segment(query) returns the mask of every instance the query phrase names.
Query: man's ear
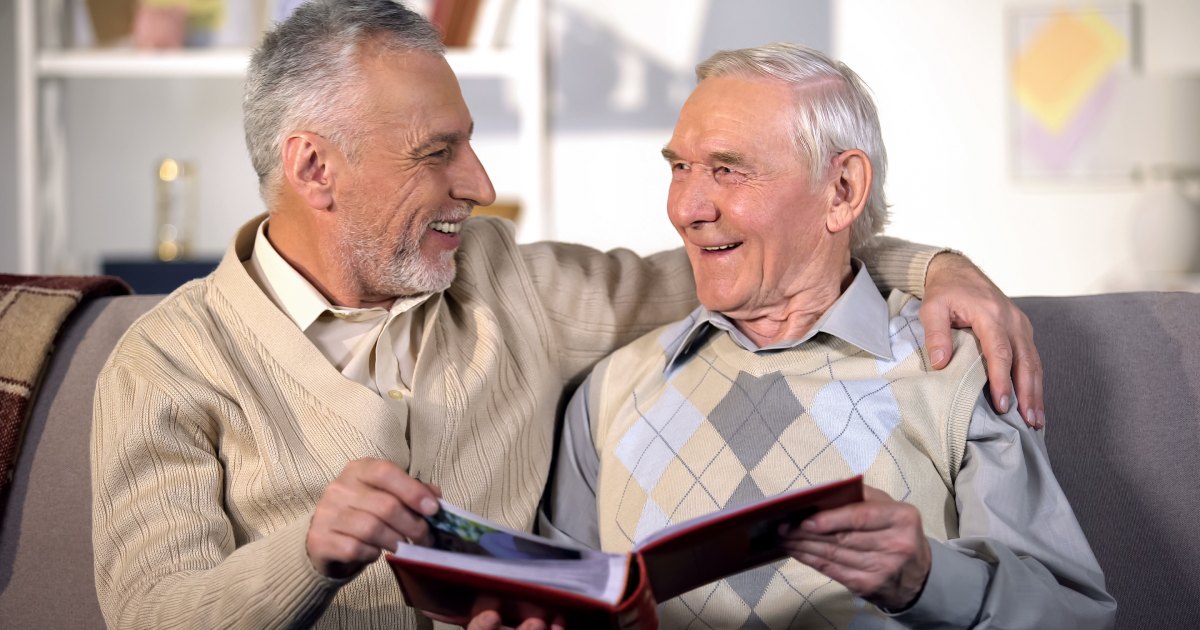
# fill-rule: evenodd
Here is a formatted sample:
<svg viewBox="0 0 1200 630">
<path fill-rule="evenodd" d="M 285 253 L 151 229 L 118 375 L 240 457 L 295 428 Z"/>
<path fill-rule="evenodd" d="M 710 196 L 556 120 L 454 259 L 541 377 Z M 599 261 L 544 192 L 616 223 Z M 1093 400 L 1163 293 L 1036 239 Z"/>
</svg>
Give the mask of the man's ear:
<svg viewBox="0 0 1200 630">
<path fill-rule="evenodd" d="M 830 209 L 827 219 L 827 229 L 834 234 L 850 227 L 865 207 L 870 191 L 873 175 L 873 170 L 869 159 L 865 153 L 858 149 L 850 149 L 834 157 L 830 167 L 830 184 L 832 191 Z"/>
<path fill-rule="evenodd" d="M 335 168 L 331 162 L 332 147 L 326 139 L 314 133 L 301 131 L 293 133 L 284 140 L 282 148 L 282 161 L 283 173 L 291 189 L 310 207 L 316 209 L 327 209 L 333 205 L 333 180 Z"/>
</svg>

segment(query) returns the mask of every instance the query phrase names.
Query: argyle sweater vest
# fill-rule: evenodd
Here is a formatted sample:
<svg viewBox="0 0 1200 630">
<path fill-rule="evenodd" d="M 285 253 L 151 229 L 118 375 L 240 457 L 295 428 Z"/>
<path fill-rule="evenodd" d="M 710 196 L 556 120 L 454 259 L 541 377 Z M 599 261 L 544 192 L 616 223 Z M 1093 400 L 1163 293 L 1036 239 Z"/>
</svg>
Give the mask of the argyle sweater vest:
<svg viewBox="0 0 1200 630">
<path fill-rule="evenodd" d="M 600 459 L 597 505 L 601 545 L 606 551 L 626 551 L 653 531 L 687 519 L 789 490 L 863 474 L 866 482 L 920 509 L 926 534 L 941 541 L 958 535 L 953 483 L 961 463 L 972 410 L 986 379 L 976 340 L 967 332 L 955 332 L 953 361 L 945 370 L 931 370 L 917 313 L 920 301 L 895 291 L 888 300 L 892 360 L 884 360 L 824 332 L 792 349 L 753 353 L 738 346 L 726 332 L 709 335 L 666 371 L 667 352 L 692 325 L 691 319 L 655 331 L 617 352 L 596 368 L 591 389 L 593 439 Z M 768 628 L 886 627 L 891 624 L 879 611 L 818 572 L 789 558 L 691 591 L 660 606 L 663 627 Z"/>
</svg>

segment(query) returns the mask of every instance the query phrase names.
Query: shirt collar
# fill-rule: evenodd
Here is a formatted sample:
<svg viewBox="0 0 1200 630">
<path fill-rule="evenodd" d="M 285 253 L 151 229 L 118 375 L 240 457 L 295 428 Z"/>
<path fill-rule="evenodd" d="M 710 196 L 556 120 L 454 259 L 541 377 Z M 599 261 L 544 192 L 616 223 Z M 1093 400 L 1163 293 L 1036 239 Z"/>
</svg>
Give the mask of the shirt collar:
<svg viewBox="0 0 1200 630">
<path fill-rule="evenodd" d="M 270 298 L 302 331 L 306 331 L 323 313 L 330 312 L 337 318 L 358 321 L 377 318 L 389 314 L 394 316 L 414 308 L 429 298 L 432 294 L 396 299 L 390 309 L 374 308 L 359 309 L 332 305 L 325 297 L 279 254 L 266 236 L 268 220 L 264 220 L 258 227 L 251 256 L 251 263 L 256 269 L 261 286 Z"/>
<path fill-rule="evenodd" d="M 675 363 L 685 358 L 701 341 L 718 331 L 725 331 L 740 346 L 752 352 L 762 352 L 792 348 L 808 341 L 820 332 L 835 336 L 879 358 L 892 360 L 889 326 L 890 315 L 887 303 L 878 290 L 864 264 L 856 258 L 851 262 L 858 270 L 849 286 L 822 315 L 806 335 L 800 339 L 779 342 L 763 348 L 758 347 L 725 316 L 700 306 L 687 318 L 683 334 L 667 344 L 666 353 L 669 358 L 663 370 L 669 371 Z"/>
</svg>

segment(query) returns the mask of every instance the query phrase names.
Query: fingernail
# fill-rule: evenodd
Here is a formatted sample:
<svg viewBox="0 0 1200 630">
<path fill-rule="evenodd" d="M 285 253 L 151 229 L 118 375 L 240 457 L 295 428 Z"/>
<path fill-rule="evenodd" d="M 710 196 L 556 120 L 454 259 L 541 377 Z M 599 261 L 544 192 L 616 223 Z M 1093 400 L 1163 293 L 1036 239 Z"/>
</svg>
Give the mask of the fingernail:
<svg viewBox="0 0 1200 630">
<path fill-rule="evenodd" d="M 931 356 L 931 360 L 934 365 L 940 364 L 944 358 L 945 354 L 944 350 L 939 348 L 932 351 Z"/>
<path fill-rule="evenodd" d="M 998 411 L 1002 414 L 1007 413 L 1010 407 L 1010 396 L 1005 395 L 1000 398 L 997 405 Z"/>
<path fill-rule="evenodd" d="M 817 528 L 816 524 L 812 519 L 807 519 L 801 522 L 801 528 L 807 531 L 815 531 Z"/>
<path fill-rule="evenodd" d="M 1046 423 L 1044 409 L 1036 409 L 1037 421 L 1037 429 L 1043 429 Z"/>
<path fill-rule="evenodd" d="M 419 506 L 422 513 L 426 515 L 431 516 L 437 513 L 439 509 L 439 506 L 436 500 L 427 497 L 427 498 L 422 499 Z"/>
</svg>

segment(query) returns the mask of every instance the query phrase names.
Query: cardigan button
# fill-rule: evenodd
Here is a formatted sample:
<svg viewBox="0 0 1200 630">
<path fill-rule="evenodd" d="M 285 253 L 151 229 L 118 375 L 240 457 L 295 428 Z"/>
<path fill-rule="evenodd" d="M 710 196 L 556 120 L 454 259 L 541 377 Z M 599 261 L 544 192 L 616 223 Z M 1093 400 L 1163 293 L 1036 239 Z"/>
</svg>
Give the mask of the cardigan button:
<svg viewBox="0 0 1200 630">
<path fill-rule="evenodd" d="M 393 389 L 388 391 L 388 395 L 391 399 L 399 401 L 403 399 L 403 393 L 399 390 Z"/>
</svg>

